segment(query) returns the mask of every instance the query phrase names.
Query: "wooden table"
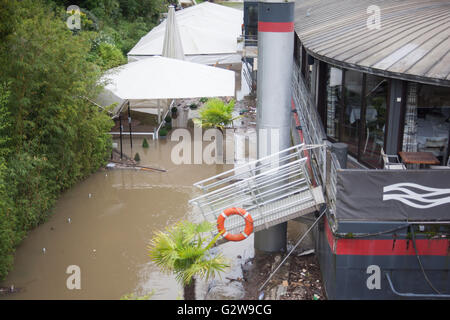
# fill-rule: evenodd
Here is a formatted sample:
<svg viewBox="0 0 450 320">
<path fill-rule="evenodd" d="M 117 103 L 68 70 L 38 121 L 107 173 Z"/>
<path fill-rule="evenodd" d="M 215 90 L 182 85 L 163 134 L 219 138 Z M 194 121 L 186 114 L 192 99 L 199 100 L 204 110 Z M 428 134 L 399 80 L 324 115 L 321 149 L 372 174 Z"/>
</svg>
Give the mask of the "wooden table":
<svg viewBox="0 0 450 320">
<path fill-rule="evenodd" d="M 399 152 L 400 157 L 402 158 L 402 162 L 406 164 L 414 164 L 433 165 L 440 164 L 440 161 L 430 152 Z"/>
</svg>

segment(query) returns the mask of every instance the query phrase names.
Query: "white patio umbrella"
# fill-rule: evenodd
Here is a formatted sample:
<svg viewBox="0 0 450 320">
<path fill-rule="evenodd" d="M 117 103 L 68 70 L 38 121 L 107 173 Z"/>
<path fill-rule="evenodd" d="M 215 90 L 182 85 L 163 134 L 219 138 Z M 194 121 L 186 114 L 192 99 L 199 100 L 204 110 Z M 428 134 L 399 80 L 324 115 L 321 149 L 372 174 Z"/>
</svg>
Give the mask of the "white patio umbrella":
<svg viewBox="0 0 450 320">
<path fill-rule="evenodd" d="M 138 110 L 142 105 L 142 101 L 161 99 L 173 99 L 207 97 L 217 97 L 234 96 L 235 92 L 235 75 L 233 71 L 223 69 L 185 61 L 157 56 L 134 62 L 112 69 L 103 76 L 102 80 L 107 83 L 102 93 L 97 97 L 96 102 L 102 106 L 110 105 L 115 102 L 117 105 L 114 110 L 114 114 L 118 114 L 126 102 L 130 102 L 131 109 Z"/>
<path fill-rule="evenodd" d="M 181 38 L 175 14 L 175 10 L 174 6 L 169 6 L 168 16 L 165 27 L 165 32 L 162 52 L 162 56 L 175 59 L 184 60 L 184 54 L 182 45 Z"/>
</svg>

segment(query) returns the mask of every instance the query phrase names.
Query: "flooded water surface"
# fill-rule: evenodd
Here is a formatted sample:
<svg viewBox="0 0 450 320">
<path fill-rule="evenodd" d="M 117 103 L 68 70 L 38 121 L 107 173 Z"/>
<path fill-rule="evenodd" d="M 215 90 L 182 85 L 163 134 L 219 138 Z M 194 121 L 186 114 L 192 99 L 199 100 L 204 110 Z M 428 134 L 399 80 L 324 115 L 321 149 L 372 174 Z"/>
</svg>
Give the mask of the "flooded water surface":
<svg viewBox="0 0 450 320">
<path fill-rule="evenodd" d="M 192 183 L 211 176 L 231 167 L 223 165 L 174 165 L 170 159 L 171 148 L 176 143 L 164 140 L 155 141 L 149 140 L 150 148 L 142 149 L 142 138 L 133 138 L 133 154 L 139 152 L 142 165 L 167 169 L 167 172 L 127 170 L 101 170 L 75 186 L 61 196 L 47 222 L 32 231 L 17 249 L 15 257 L 14 269 L 0 287 L 9 287 L 13 285 L 20 292 L 0 297 L 4 299 L 117 299 L 126 294 L 142 295 L 154 292 L 153 299 L 176 299 L 182 297 L 182 291 L 172 276 L 163 275 L 149 260 L 147 246 L 154 233 L 179 220 L 191 218 L 191 209 L 187 201 L 199 193 L 192 187 Z M 81 271 L 81 290 L 69 290 L 66 285 L 67 278 L 71 275 L 65 272 L 70 265 L 79 266 Z M 132 155 L 128 141 L 124 139 L 124 154 Z"/>
</svg>

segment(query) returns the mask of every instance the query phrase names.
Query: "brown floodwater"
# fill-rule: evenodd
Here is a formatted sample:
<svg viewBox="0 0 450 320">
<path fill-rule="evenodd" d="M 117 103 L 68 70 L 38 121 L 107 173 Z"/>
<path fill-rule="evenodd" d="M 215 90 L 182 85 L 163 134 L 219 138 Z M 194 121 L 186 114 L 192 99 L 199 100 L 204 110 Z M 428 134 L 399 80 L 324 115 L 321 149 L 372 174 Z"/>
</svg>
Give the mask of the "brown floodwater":
<svg viewBox="0 0 450 320">
<path fill-rule="evenodd" d="M 198 191 L 191 185 L 195 182 L 232 168 L 226 165 L 175 165 L 170 161 L 171 148 L 175 143 L 168 140 L 149 141 L 150 146 L 147 150 L 142 148 L 142 138 L 133 138 L 133 154 L 139 152 L 142 165 L 167 169 L 166 173 L 158 172 L 115 169 L 111 170 L 101 169 L 63 194 L 58 201 L 48 221 L 31 231 L 18 248 L 15 255 L 14 268 L 0 287 L 9 287 L 13 285 L 19 292 L 0 297 L 4 299 L 117 299 L 126 294 L 143 295 L 154 291 L 153 299 L 173 299 L 182 298 L 182 290 L 172 276 L 162 274 L 149 260 L 147 249 L 148 242 L 156 232 L 181 219 L 194 219 L 188 200 L 198 195 Z M 78 265 L 81 271 L 81 289 L 69 290 L 66 285 L 67 277 L 66 270 L 69 265 Z M 131 155 L 128 138 L 124 138 L 124 153 Z"/>
</svg>

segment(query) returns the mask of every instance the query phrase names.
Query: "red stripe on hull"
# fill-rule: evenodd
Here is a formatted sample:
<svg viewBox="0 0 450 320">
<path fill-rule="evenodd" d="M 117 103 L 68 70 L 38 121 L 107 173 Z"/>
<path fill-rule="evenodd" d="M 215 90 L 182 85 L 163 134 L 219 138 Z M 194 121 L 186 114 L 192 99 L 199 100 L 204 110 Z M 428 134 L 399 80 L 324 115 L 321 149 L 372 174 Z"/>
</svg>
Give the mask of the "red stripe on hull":
<svg viewBox="0 0 450 320">
<path fill-rule="evenodd" d="M 263 22 L 259 21 L 258 24 L 258 31 L 261 32 L 293 32 L 294 28 L 294 23 L 292 22 Z"/>
<path fill-rule="evenodd" d="M 375 256 L 382 255 L 415 255 L 415 251 L 413 245 L 412 240 L 402 239 L 397 239 L 394 244 L 394 239 L 339 239 L 335 238 L 330 229 L 328 222 L 325 219 L 326 236 L 330 247 L 333 253 L 337 255 L 360 255 L 367 256 L 371 255 Z M 441 256 L 445 256 L 449 255 L 450 241 L 449 239 L 416 239 L 417 250 L 419 255 Z"/>
</svg>

